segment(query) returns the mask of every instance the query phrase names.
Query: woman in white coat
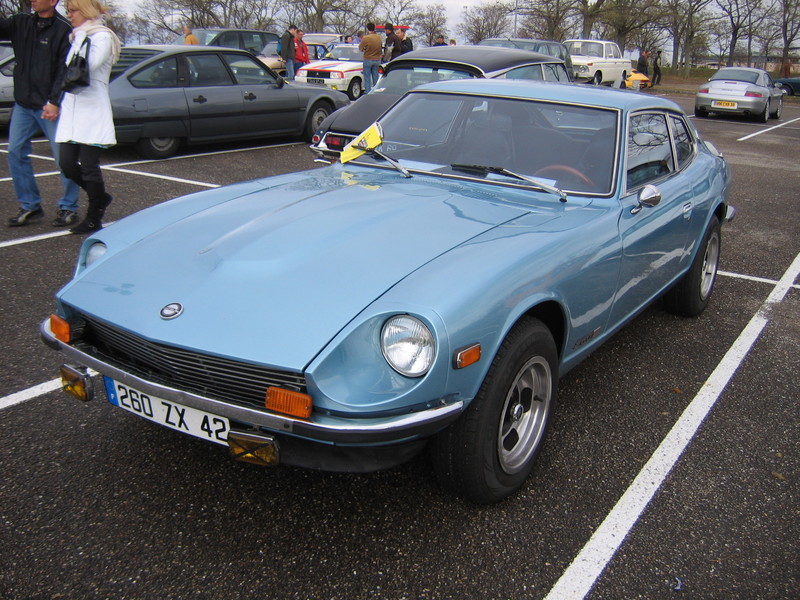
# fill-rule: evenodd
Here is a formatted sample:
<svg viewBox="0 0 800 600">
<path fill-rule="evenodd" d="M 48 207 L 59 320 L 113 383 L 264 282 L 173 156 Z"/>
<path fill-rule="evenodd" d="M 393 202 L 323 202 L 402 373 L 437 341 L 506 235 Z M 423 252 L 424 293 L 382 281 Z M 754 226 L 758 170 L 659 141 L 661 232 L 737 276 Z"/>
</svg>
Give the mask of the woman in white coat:
<svg viewBox="0 0 800 600">
<path fill-rule="evenodd" d="M 85 219 L 69 231 L 76 234 L 85 234 L 102 229 L 102 217 L 112 198 L 106 191 L 99 163 L 100 151 L 116 143 L 109 91 L 109 78 L 112 65 L 119 57 L 121 43 L 117 37 L 104 23 L 105 8 L 96 0 L 68 0 L 68 16 L 73 26 L 71 37 L 72 44 L 65 61 L 68 65 L 76 53 L 86 55 L 87 45 L 83 42 L 88 36 L 90 43 L 88 47 L 90 86 L 63 93 L 56 139 L 59 144 L 59 164 L 64 175 L 76 183 L 88 193 L 89 205 Z"/>
</svg>

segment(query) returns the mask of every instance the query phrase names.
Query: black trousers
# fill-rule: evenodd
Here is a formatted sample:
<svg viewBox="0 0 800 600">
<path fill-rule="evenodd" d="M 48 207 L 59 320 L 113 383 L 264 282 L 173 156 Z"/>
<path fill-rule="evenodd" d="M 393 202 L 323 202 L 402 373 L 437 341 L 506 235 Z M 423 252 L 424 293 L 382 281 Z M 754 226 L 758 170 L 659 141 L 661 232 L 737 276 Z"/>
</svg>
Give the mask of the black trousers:
<svg viewBox="0 0 800 600">
<path fill-rule="evenodd" d="M 59 165 L 64 175 L 86 191 L 91 205 L 93 202 L 104 201 L 105 197 L 105 187 L 99 162 L 100 154 L 103 149 L 96 146 L 74 143 L 60 143 L 59 148 Z"/>
</svg>

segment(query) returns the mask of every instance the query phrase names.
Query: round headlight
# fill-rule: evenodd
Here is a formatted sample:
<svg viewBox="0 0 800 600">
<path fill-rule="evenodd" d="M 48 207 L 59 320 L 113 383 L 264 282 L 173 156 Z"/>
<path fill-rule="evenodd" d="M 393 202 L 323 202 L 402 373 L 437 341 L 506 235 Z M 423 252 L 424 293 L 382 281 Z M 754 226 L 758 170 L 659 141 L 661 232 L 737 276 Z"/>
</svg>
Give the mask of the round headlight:
<svg viewBox="0 0 800 600">
<path fill-rule="evenodd" d="M 384 357 L 392 368 L 401 374 L 410 377 L 419 377 L 427 373 L 433 363 L 435 356 L 435 342 L 432 334 L 426 325 L 416 318 L 406 315 L 399 315 L 391 318 L 384 324 L 381 334 L 381 347 Z"/>
<path fill-rule="evenodd" d="M 98 260 L 106 253 L 107 249 L 106 245 L 100 242 L 98 242 L 91 245 L 88 249 L 86 253 L 85 260 L 85 264 L 87 268 L 92 264 Z"/>
</svg>

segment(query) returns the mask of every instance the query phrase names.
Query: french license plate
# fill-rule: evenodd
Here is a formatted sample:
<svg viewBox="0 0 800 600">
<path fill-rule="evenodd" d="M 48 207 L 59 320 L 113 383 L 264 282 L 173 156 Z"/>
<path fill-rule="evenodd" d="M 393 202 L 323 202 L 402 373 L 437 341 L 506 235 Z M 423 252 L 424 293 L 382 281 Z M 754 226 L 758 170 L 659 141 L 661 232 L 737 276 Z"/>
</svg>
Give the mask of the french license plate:
<svg viewBox="0 0 800 600">
<path fill-rule="evenodd" d="M 319 78 L 307 78 L 308 83 L 325 85 L 325 79 Z"/>
<path fill-rule="evenodd" d="M 733 109 L 737 108 L 737 103 L 732 101 L 712 101 L 712 107 L 719 108 L 729 108 Z"/>
<path fill-rule="evenodd" d="M 227 418 L 212 414 L 141 392 L 104 376 L 104 380 L 109 402 L 118 407 L 159 424 L 208 441 L 227 446 L 227 437 L 230 430 L 230 424 Z"/>
</svg>

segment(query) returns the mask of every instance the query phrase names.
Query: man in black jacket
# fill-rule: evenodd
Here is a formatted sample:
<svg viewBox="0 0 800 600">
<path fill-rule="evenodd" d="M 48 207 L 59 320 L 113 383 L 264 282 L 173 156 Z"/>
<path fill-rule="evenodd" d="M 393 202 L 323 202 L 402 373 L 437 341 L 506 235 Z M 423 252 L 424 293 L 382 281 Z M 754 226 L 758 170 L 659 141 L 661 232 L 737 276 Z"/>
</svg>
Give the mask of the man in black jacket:
<svg viewBox="0 0 800 600">
<path fill-rule="evenodd" d="M 70 46 L 69 35 L 72 29 L 69 21 L 55 10 L 58 0 L 31 0 L 32 13 L 22 13 L 0 20 L 0 39 L 10 40 L 15 51 L 14 88 L 15 103 L 9 127 L 8 162 L 17 198 L 20 205 L 18 214 L 8 220 L 8 226 L 22 226 L 45 216 L 41 206 L 41 196 L 34 175 L 30 157 L 32 146 L 31 141 L 40 128 L 49 140 L 56 165 L 58 165 L 58 145 L 54 142 L 59 112 L 60 96 L 59 84 L 65 67 L 64 61 Z M 52 226 L 70 226 L 78 221 L 78 186 L 62 175 L 64 195 L 59 201 L 59 210 Z"/>
</svg>

